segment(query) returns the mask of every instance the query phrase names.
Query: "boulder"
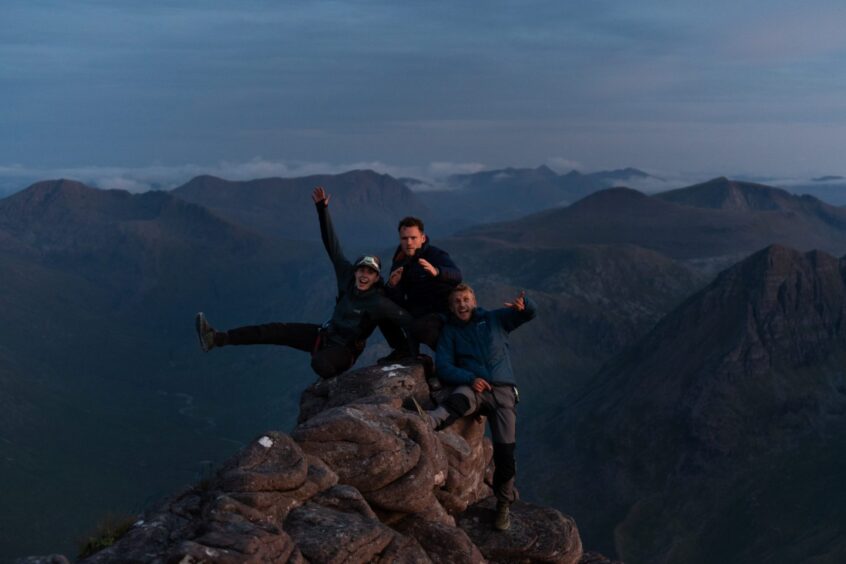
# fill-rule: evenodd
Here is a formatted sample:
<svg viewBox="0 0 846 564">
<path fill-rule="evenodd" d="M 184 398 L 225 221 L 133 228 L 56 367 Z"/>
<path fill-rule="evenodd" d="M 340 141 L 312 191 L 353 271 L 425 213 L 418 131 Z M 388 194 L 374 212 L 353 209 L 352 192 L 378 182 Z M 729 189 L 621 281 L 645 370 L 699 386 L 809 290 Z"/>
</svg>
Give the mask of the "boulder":
<svg viewBox="0 0 846 564">
<path fill-rule="evenodd" d="M 330 408 L 346 405 L 356 402 L 361 404 L 364 398 L 373 398 L 379 403 L 391 403 L 398 400 L 393 406 L 398 407 L 406 398 L 413 396 L 420 401 L 426 400 L 430 392 L 426 383 L 424 365 L 415 363 L 370 366 L 344 374 L 336 378 L 320 379 L 305 390 L 301 397 L 298 421 L 301 423 Z"/>
<path fill-rule="evenodd" d="M 409 539 L 380 522 L 361 496 L 354 488 L 339 491 L 340 486 L 290 512 L 284 523 L 284 528 L 295 541 L 299 550 L 308 561 L 326 563 L 379 562 L 430 562 L 426 554 L 413 539 Z"/>
<path fill-rule="evenodd" d="M 511 505 L 511 528 L 506 531 L 495 531 L 491 525 L 496 515 L 496 498 L 490 497 L 470 507 L 457 518 L 457 524 L 468 536 L 490 562 L 516 564 L 540 563 L 577 564 L 583 555 L 581 540 L 575 523 L 573 519 L 551 508 L 545 508 L 518 501 Z"/>
<path fill-rule="evenodd" d="M 87 563 L 162 562 L 183 564 L 192 562 L 381 563 L 577 562 L 583 557 L 578 531 L 572 520 L 556 511 L 518 502 L 512 506 L 512 529 L 503 533 L 491 529 L 496 505 L 489 486 L 493 445 L 484 435 L 484 418 L 463 418 L 446 430 L 436 432 L 408 405 L 410 396 L 431 406 L 424 370 L 419 364 L 369 367 L 315 383 L 302 395 L 300 422 L 290 435 L 274 431 L 262 434 L 224 464 L 214 477 L 177 495 L 146 514 L 115 545 L 81 561 Z"/>
<path fill-rule="evenodd" d="M 394 527 L 404 535 L 414 538 L 424 549 L 433 563 L 438 564 L 474 564 L 486 561 L 479 550 L 468 536 L 462 529 L 413 515 L 404 519 Z"/>
</svg>

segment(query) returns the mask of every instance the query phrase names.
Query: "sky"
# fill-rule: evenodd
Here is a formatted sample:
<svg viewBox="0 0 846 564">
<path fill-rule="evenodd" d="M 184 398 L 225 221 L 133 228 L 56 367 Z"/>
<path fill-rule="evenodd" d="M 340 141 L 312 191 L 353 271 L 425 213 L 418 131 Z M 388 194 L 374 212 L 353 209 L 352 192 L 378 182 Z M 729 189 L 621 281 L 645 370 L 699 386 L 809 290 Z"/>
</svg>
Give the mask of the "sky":
<svg viewBox="0 0 846 564">
<path fill-rule="evenodd" d="M 696 2 L 651 0 L 519 1 L 362 1 L 79 0 L 74 2 L 4 0 L 0 13 L 0 189 L 36 179 L 64 176 L 130 190 L 177 185 L 202 172 L 237 179 L 371 168 L 401 176 L 435 177 L 490 168 L 547 164 L 560 171 L 591 171 L 632 166 L 668 177 L 746 176 L 792 178 L 846 174 L 846 2 L 761 0 Z"/>
</svg>

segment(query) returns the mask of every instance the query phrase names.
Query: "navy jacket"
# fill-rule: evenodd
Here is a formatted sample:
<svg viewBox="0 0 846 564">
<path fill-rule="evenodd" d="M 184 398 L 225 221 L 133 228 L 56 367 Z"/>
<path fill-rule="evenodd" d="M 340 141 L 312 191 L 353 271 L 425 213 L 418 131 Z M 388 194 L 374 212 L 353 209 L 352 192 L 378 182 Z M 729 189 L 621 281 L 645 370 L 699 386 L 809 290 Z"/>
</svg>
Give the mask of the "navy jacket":
<svg viewBox="0 0 846 564">
<path fill-rule="evenodd" d="M 362 292 L 356 288 L 355 277 L 355 267 L 344 255 L 338 238 L 334 230 L 327 206 L 321 201 L 317 206 L 322 240 L 335 270 L 338 293 L 338 298 L 330 320 L 326 325 L 327 338 L 332 342 L 347 345 L 357 350 L 363 349 L 366 340 L 374 330 L 379 321 L 389 320 L 406 329 L 413 318 L 384 294 L 383 284 L 381 279 L 366 291 Z"/>
<path fill-rule="evenodd" d="M 469 321 L 465 323 L 451 315 L 441 332 L 436 351 L 436 360 L 437 374 L 443 382 L 453 385 L 468 385 L 476 378 L 481 378 L 492 384 L 516 384 L 509 352 L 508 333 L 536 316 L 536 307 L 533 301 L 526 297 L 524 310 L 520 311 L 510 308 L 503 308 L 490 311 L 477 307 Z"/>
<path fill-rule="evenodd" d="M 395 252 L 390 270 L 392 272 L 400 267 L 404 268 L 400 282 L 394 287 L 386 287 L 386 294 L 396 303 L 405 309 L 415 318 L 431 313 L 448 314 L 447 300 L 450 290 L 462 281 L 461 272 L 452 260 L 448 253 L 437 247 L 430 245 L 428 238 L 422 247 L 411 257 L 406 256 L 399 246 Z M 430 263 L 439 271 L 437 276 L 432 276 L 417 262 L 421 257 Z"/>
</svg>

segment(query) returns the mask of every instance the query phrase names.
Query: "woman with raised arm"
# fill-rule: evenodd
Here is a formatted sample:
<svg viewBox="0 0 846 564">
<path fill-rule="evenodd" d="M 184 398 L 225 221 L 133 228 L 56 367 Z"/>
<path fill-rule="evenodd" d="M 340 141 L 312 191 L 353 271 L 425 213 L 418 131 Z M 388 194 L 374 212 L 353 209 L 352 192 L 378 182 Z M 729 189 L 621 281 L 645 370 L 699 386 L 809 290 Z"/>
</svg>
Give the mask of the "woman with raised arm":
<svg viewBox="0 0 846 564">
<path fill-rule="evenodd" d="M 385 296 L 381 276 L 381 261 L 377 255 L 363 255 L 351 263 L 344 255 L 338 238 L 333 228 L 328 208 L 330 197 L 322 187 L 316 187 L 312 194 L 319 218 L 322 241 L 333 265 L 336 277 L 338 296 L 331 319 L 324 324 L 275 322 L 266 324 L 240 327 L 226 331 L 216 331 L 201 312 L 196 315 L 196 328 L 202 349 L 207 352 L 214 348 L 230 345 L 270 344 L 287 346 L 311 353 L 311 368 L 322 378 L 337 376 L 352 366 L 365 347 L 366 340 L 380 321 L 390 320 L 406 328 L 412 320 L 408 313 Z"/>
</svg>

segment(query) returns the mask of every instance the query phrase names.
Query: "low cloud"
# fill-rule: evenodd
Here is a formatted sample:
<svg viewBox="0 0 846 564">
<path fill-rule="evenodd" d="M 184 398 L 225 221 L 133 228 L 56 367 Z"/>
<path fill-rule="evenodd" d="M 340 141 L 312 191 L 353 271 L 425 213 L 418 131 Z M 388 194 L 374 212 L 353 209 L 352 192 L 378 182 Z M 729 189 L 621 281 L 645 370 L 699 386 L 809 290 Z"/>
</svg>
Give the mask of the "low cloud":
<svg viewBox="0 0 846 564">
<path fill-rule="evenodd" d="M 460 163 L 452 162 L 441 161 L 431 163 L 428 167 L 429 176 L 442 177 L 457 174 L 470 174 L 479 172 L 487 168 L 485 165 L 477 162 Z"/>
<path fill-rule="evenodd" d="M 398 178 L 415 178 L 423 182 L 414 189 L 445 189 L 444 179 L 452 174 L 477 172 L 486 168 L 482 163 L 457 163 L 440 161 L 421 166 L 395 165 L 378 161 L 365 161 L 346 163 L 279 161 L 256 157 L 244 162 L 223 161 L 209 165 L 190 164 L 170 165 L 156 164 L 138 167 L 90 166 L 64 167 L 31 167 L 19 164 L 0 165 L 0 195 L 6 195 L 22 189 L 35 182 L 52 179 L 64 178 L 76 180 L 102 189 L 118 189 L 136 193 L 152 190 L 169 190 L 179 186 L 199 175 L 210 175 L 232 180 L 247 180 L 272 177 L 298 177 L 322 174 L 336 174 L 359 169 L 369 169 Z"/>
<path fill-rule="evenodd" d="M 578 161 L 562 157 L 548 157 L 545 164 L 554 170 L 560 173 L 566 173 L 574 170 L 578 170 L 582 169 L 582 165 Z"/>
</svg>

